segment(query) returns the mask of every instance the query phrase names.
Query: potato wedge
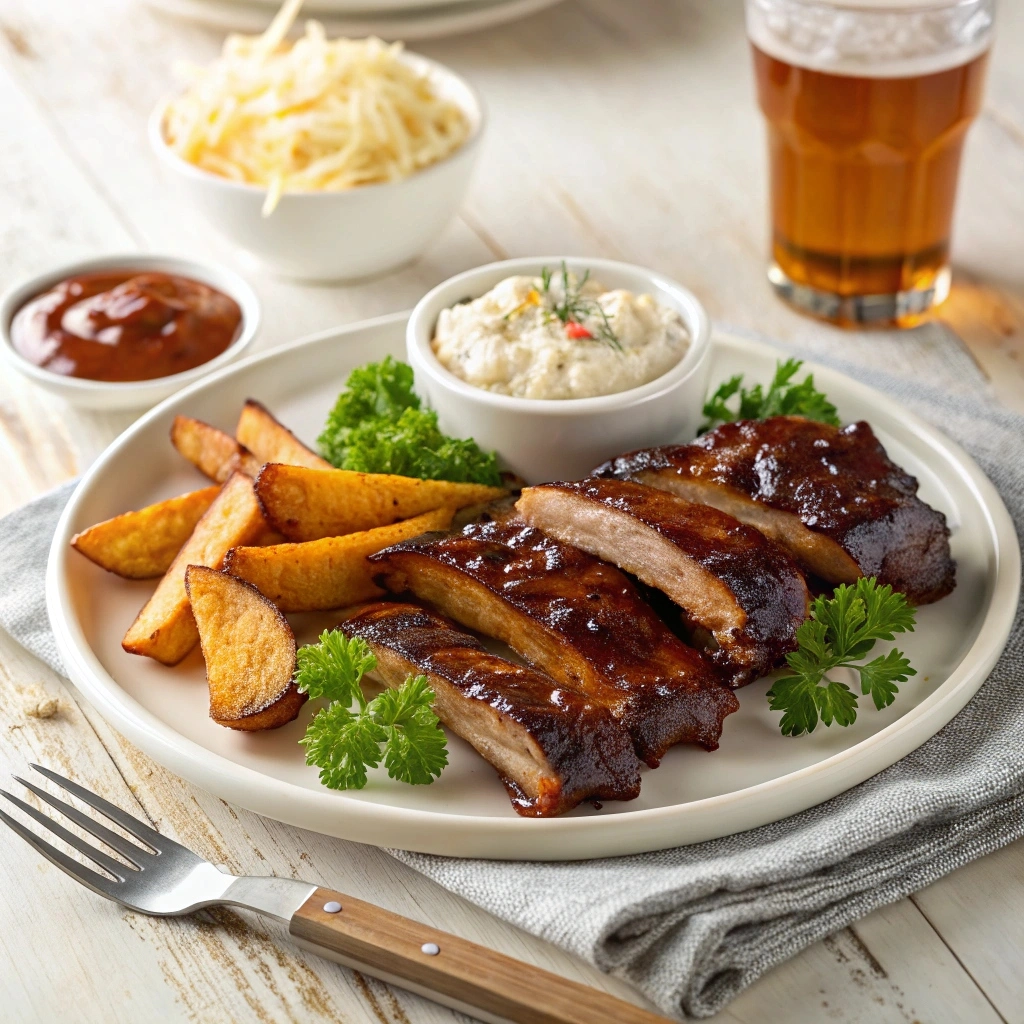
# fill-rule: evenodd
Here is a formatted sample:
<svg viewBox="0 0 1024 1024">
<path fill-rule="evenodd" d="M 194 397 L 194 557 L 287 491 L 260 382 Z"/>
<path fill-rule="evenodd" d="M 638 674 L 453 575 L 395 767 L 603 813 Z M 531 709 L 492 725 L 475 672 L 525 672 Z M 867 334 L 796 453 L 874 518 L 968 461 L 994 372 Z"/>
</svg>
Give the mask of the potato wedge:
<svg viewBox="0 0 1024 1024">
<path fill-rule="evenodd" d="M 300 543 L 282 544 L 269 547 L 238 547 L 229 552 L 224 564 L 224 571 L 249 582 L 283 611 L 296 612 L 341 608 L 383 595 L 384 591 L 373 583 L 372 575 L 380 570 L 367 562 L 367 556 L 399 542 L 430 531 L 447 529 L 455 512 L 450 508 L 443 508 L 394 524 L 356 533 Z"/>
<path fill-rule="evenodd" d="M 292 541 L 309 541 L 376 528 L 443 507 L 459 508 L 496 499 L 506 493 L 503 489 L 474 484 L 419 479 L 381 474 L 369 474 L 335 469 L 322 470 L 271 463 L 261 469 L 256 482 L 256 494 L 270 525 Z"/>
<path fill-rule="evenodd" d="M 192 534 L 177 555 L 151 597 L 125 635 L 121 645 L 127 652 L 147 656 L 168 665 L 176 664 L 189 653 L 199 639 L 185 587 L 185 567 L 193 563 L 219 569 L 228 551 L 233 547 L 253 543 L 266 533 L 266 524 L 255 498 L 252 479 L 237 471 L 223 485 L 219 494 L 196 525 Z"/>
<path fill-rule="evenodd" d="M 129 579 L 157 578 L 165 573 L 203 515 L 213 503 L 220 490 L 220 486 L 211 486 L 156 503 L 136 511 L 127 512 L 90 527 L 74 536 L 71 541 L 72 546 L 86 557 L 108 571 Z"/>
<path fill-rule="evenodd" d="M 227 433 L 202 421 L 189 417 L 177 415 L 172 425 L 170 435 L 172 444 L 183 456 L 204 474 L 219 483 L 223 483 L 237 468 L 253 477 L 259 472 L 261 464 L 251 452 Z"/>
<path fill-rule="evenodd" d="M 301 442 L 285 427 L 259 402 L 249 399 L 244 406 L 236 428 L 236 437 L 238 442 L 252 452 L 261 463 L 279 463 L 323 469 L 332 468 L 330 464 Z"/>
<path fill-rule="evenodd" d="M 253 731 L 277 728 L 293 720 L 308 697 L 299 692 L 293 681 L 296 665 L 296 644 L 292 630 L 281 612 L 251 585 L 212 568 L 191 564 L 185 568 L 184 583 L 198 631 L 206 666 L 210 700 L 210 717 L 220 725 L 237 730 Z"/>
</svg>

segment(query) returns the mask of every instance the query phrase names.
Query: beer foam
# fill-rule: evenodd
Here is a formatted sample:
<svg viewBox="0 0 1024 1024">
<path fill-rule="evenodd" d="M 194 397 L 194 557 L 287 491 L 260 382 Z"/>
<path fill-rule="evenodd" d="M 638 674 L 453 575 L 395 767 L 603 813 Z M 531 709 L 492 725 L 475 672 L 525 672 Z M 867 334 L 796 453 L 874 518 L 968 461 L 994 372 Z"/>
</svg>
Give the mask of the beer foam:
<svg viewBox="0 0 1024 1024">
<path fill-rule="evenodd" d="M 833 74 L 867 77 L 909 77 L 930 74 L 967 64 L 990 47 L 993 33 L 994 0 L 964 0 L 939 9 L 917 9 L 894 3 L 892 9 L 838 6 L 833 3 L 809 3 L 805 0 L 747 0 L 747 31 L 752 42 L 765 54 L 792 65 Z"/>
</svg>

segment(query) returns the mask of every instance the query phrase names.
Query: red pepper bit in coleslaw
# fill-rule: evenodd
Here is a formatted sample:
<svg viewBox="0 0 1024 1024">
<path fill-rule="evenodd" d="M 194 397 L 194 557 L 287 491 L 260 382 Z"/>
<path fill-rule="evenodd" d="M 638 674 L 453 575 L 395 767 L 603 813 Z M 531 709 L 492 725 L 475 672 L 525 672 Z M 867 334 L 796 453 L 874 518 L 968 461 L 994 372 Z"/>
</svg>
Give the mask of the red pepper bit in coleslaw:
<svg viewBox="0 0 1024 1024">
<path fill-rule="evenodd" d="M 577 340 L 588 339 L 593 340 L 593 336 L 589 330 L 579 322 L 572 320 L 568 320 L 565 324 L 565 331 L 566 337 L 572 340 Z"/>
</svg>

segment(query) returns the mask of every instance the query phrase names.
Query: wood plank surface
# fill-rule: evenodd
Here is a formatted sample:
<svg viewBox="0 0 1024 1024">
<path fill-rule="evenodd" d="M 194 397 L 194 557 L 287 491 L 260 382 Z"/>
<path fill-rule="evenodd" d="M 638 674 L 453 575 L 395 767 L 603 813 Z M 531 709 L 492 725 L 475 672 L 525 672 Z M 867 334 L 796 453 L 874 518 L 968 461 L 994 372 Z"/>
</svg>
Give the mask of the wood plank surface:
<svg viewBox="0 0 1024 1024">
<path fill-rule="evenodd" d="M 61 260 L 103 251 L 203 252 L 248 274 L 264 303 L 265 323 L 256 347 L 266 348 L 311 331 L 410 306 L 426 288 L 467 267 L 502 256 L 566 253 L 620 258 L 651 265 L 692 285 L 718 320 L 820 351 L 849 348 L 850 336 L 800 317 L 775 300 L 763 278 L 766 231 L 763 132 L 754 102 L 738 0 L 573 0 L 507 28 L 417 46 L 474 79 L 492 115 L 482 165 L 463 213 L 424 258 L 403 272 L 353 286 L 308 288 L 258 274 L 169 193 L 144 142 L 145 117 L 172 85 L 175 59 L 207 60 L 219 48 L 218 34 L 152 13 L 134 0 L 0 0 L 0 107 L 7 117 L 0 173 L 0 286 Z M 14 1021 L 345 1022 L 349 1024 L 447 1024 L 455 1014 L 290 947 L 282 929 L 246 914 L 220 911 L 183 920 L 151 919 L 125 912 L 76 886 L 14 838 L 0 834 L 0 1017 Z M 70 773 L 233 872 L 284 874 L 327 885 L 640 1003 L 625 984 L 491 917 L 376 850 L 308 833 L 230 807 L 160 768 L 120 737 L 60 680 L 0 633 L 0 771 L 22 773 L 31 759 Z M 1024 986 L 1018 964 L 1024 944 L 1024 844 L 1018 843 L 845 930 L 772 971 L 719 1015 L 719 1021 L 1024 1022 Z M 968 145 L 956 225 L 954 292 L 938 315 L 956 330 L 1005 402 L 1024 409 L 1024 5 L 1004 3 L 986 105 Z M 82 413 L 5 373 L 0 380 L 0 514 L 81 471 L 132 417 Z M 928 350 L 905 335 L 864 335 L 863 359 L 888 358 L 911 368 Z M 59 697 L 54 717 L 33 717 L 44 693 Z"/>
</svg>

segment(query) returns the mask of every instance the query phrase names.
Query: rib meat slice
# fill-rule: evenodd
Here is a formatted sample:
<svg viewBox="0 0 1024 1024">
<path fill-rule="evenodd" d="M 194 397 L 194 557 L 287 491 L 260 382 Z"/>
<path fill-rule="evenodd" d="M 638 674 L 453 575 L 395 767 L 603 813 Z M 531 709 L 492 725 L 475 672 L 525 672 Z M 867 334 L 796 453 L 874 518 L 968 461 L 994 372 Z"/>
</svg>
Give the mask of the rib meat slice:
<svg viewBox="0 0 1024 1024">
<path fill-rule="evenodd" d="M 478 640 L 435 613 L 413 605 L 378 602 L 365 606 L 340 626 L 347 635 L 363 637 L 379 662 L 373 674 L 389 686 L 397 687 L 410 675 L 425 675 L 435 693 L 434 710 L 444 724 L 469 743 L 497 770 L 519 815 L 536 817 L 557 815 L 590 798 L 629 800 L 640 792 L 639 764 L 628 732 L 605 708 L 561 687 L 545 675 L 487 652 Z"/>
<path fill-rule="evenodd" d="M 514 516 L 467 526 L 461 534 L 430 535 L 404 542 L 370 557 L 382 570 L 381 581 L 395 593 L 409 591 L 467 627 L 500 640 L 561 683 L 606 706 L 629 730 L 639 757 L 654 768 L 670 745 L 693 741 L 709 749 L 716 749 L 724 717 L 739 707 L 734 694 L 719 684 L 712 669 L 699 653 L 683 644 L 641 598 L 634 584 L 614 567 L 549 537 Z"/>
<path fill-rule="evenodd" d="M 592 476 L 628 478 L 726 511 L 784 546 L 804 568 L 831 583 L 850 583 L 862 575 L 874 576 L 918 604 L 937 601 L 955 587 L 955 563 L 951 560 L 946 517 L 917 498 L 918 481 L 891 461 L 866 421 L 839 428 L 794 416 L 779 416 L 760 421 L 739 421 L 721 425 L 690 444 L 644 450 L 621 456 L 597 468 Z"/>
<path fill-rule="evenodd" d="M 795 632 L 807 615 L 809 597 L 803 576 L 789 555 L 759 532 L 720 510 L 636 483 L 611 479 L 593 479 L 576 482 L 545 484 L 525 489 L 516 507 L 523 519 L 543 532 L 616 565 L 666 594 L 683 610 L 696 638 L 708 639 L 708 655 L 725 680 L 735 686 L 746 684 L 770 671 L 786 653 L 796 648 Z"/>
</svg>

